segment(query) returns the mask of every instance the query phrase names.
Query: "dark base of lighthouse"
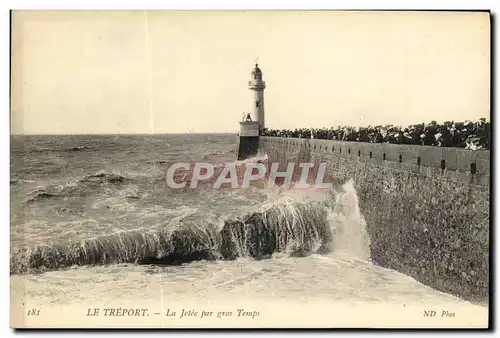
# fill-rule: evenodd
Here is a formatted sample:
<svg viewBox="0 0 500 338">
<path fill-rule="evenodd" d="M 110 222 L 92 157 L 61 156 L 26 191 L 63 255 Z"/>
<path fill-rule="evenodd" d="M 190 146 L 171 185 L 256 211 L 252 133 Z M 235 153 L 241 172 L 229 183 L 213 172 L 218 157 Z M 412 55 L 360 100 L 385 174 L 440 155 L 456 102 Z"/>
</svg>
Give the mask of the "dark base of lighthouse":
<svg viewBox="0 0 500 338">
<path fill-rule="evenodd" d="M 256 156 L 258 152 L 259 140 L 259 136 L 241 136 L 239 137 L 238 148 L 238 155 L 237 159 L 240 160 L 244 160 L 248 158 Z"/>
</svg>

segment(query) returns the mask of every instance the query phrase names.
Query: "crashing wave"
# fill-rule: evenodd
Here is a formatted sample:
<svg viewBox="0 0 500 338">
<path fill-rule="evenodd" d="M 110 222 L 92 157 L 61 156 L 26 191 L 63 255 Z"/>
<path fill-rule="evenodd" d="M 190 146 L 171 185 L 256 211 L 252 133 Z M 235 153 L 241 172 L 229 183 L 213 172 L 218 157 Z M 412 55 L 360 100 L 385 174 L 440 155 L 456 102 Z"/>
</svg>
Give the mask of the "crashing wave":
<svg viewBox="0 0 500 338">
<path fill-rule="evenodd" d="M 75 147 L 71 147 L 64 150 L 67 151 L 71 151 L 69 152 L 76 151 L 91 150 L 95 148 L 96 147 L 82 146 L 73 146 Z"/>
<path fill-rule="evenodd" d="M 37 181 L 31 180 L 25 180 L 21 179 L 11 178 L 10 181 L 10 185 L 15 185 L 25 183 L 34 183 Z"/>
<path fill-rule="evenodd" d="M 85 176 L 82 180 L 79 181 L 84 182 L 88 182 L 88 181 L 104 183 L 104 182 L 113 183 L 123 182 L 127 179 L 124 176 L 112 173 L 109 173 L 104 171 L 100 171 L 100 172 L 90 175 Z"/>
<path fill-rule="evenodd" d="M 26 204 L 30 204 L 35 202 L 37 201 L 44 200 L 56 197 L 60 196 L 59 195 L 55 193 L 47 192 L 43 190 L 38 190 L 32 193 L 33 195 L 32 197 L 27 199 L 26 202 Z"/>
<path fill-rule="evenodd" d="M 123 183 L 129 179 L 117 174 L 102 171 L 89 175 L 77 180 L 73 180 L 60 184 L 55 184 L 40 188 L 28 194 L 30 197 L 26 201 L 27 204 L 33 203 L 42 200 L 59 197 L 64 197 L 78 195 L 80 196 L 86 192 L 90 192 L 92 188 L 105 184 L 109 184 L 114 185 Z"/>
<path fill-rule="evenodd" d="M 312 253 L 328 253 L 333 234 L 329 221 L 329 199 L 321 200 L 294 202 L 279 202 L 259 212 L 253 212 L 237 219 L 225 220 L 223 225 L 215 225 L 202 226 L 191 224 L 181 224 L 174 228 L 151 231 L 140 230 L 120 232 L 112 235 L 102 236 L 76 243 L 61 245 L 40 246 L 32 248 L 17 249 L 11 253 L 11 274 L 32 273 L 71 267 L 71 266 L 98 265 L 125 263 L 154 264 L 179 264 L 197 260 L 231 260 L 241 257 L 250 257 L 256 259 L 266 258 L 277 252 L 283 252 L 293 255 L 306 255 Z"/>
</svg>

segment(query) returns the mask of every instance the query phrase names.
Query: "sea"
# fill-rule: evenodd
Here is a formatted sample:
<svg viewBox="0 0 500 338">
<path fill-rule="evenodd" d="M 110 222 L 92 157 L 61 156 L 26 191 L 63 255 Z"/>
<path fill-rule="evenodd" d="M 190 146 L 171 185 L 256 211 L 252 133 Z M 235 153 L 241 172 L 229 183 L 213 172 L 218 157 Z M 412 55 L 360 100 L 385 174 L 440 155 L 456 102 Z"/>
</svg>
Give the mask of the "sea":
<svg viewBox="0 0 500 338">
<path fill-rule="evenodd" d="M 53 309 L 79 308 L 81 317 L 72 317 L 74 324 L 93 326 L 86 312 L 90 306 L 124 306 L 147 307 L 149 317 L 166 315 L 160 326 L 169 326 L 165 311 L 174 311 L 173 304 L 216 306 L 217 302 L 253 304 L 252 311 L 260 313 L 261 320 L 275 312 L 286 312 L 287 306 L 323 304 L 346 304 L 359 307 L 392 305 L 399 311 L 416 305 L 415 318 L 421 319 L 425 304 L 440 304 L 433 309 L 439 313 L 443 306 L 486 309 L 486 305 L 472 304 L 455 296 L 435 290 L 402 273 L 373 264 L 370 257 L 370 242 L 353 183 L 349 182 L 328 191 L 302 191 L 295 189 L 252 187 L 245 189 L 168 189 L 165 178 L 169 165 L 176 162 L 244 165 L 245 161 L 236 161 L 237 134 L 177 134 L 173 135 L 103 135 L 11 136 L 10 155 L 10 262 L 11 306 L 20 305 L 25 312 L 36 308 L 47 314 Z M 134 317 L 136 326 L 149 325 Z M 282 325 L 301 326 L 296 320 Z M 229 311 L 236 317 L 238 308 Z M 237 325 L 236 321 L 220 325 Z M 177 317 L 183 312 L 179 307 Z"/>
</svg>

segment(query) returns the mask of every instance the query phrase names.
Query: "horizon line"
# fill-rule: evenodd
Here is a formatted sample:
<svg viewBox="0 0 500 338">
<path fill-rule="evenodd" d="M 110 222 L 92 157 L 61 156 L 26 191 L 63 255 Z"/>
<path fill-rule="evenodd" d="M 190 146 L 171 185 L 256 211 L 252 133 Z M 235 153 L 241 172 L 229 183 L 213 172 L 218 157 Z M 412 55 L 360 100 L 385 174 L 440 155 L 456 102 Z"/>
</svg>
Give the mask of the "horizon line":
<svg viewBox="0 0 500 338">
<path fill-rule="evenodd" d="M 97 133 L 92 132 L 88 133 L 12 133 L 11 131 L 10 136 L 73 136 L 96 135 L 108 135 L 112 136 L 121 135 L 176 135 L 195 134 L 199 135 L 214 134 L 232 134 L 237 135 L 237 132 L 177 132 L 155 133 Z"/>
</svg>

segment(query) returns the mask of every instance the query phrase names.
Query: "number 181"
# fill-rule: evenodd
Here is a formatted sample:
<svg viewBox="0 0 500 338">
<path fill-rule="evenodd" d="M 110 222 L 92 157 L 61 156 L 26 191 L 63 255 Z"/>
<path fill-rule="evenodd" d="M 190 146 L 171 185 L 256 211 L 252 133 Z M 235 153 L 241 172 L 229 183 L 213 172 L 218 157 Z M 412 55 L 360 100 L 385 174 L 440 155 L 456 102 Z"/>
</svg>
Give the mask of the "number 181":
<svg viewBox="0 0 500 338">
<path fill-rule="evenodd" d="M 38 316 L 40 314 L 40 310 L 38 309 L 30 309 L 29 311 L 28 309 L 27 315 L 30 316 Z"/>
</svg>

